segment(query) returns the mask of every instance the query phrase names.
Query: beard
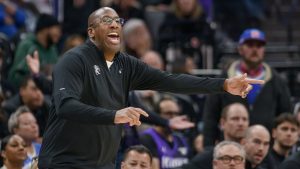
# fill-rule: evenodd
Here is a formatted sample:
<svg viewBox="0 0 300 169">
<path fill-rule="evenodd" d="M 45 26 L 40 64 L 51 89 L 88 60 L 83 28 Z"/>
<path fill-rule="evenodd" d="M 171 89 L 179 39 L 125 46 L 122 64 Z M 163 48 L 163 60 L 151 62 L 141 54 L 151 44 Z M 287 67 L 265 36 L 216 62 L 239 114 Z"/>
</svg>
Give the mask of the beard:
<svg viewBox="0 0 300 169">
<path fill-rule="evenodd" d="M 288 145 L 281 143 L 279 143 L 280 147 L 285 150 L 288 150 L 292 148 L 294 146 L 292 145 Z"/>
<path fill-rule="evenodd" d="M 50 46 L 54 45 L 54 42 L 51 37 L 50 34 L 47 34 L 47 39 L 46 37 L 47 43 L 47 48 L 52 47 Z"/>
<path fill-rule="evenodd" d="M 247 65 L 249 69 L 256 69 L 257 68 L 262 64 L 263 60 L 261 59 L 257 61 L 254 62 L 249 59 L 248 59 L 244 57 L 243 59 L 246 64 Z M 254 55 L 256 54 L 251 54 Z"/>
</svg>

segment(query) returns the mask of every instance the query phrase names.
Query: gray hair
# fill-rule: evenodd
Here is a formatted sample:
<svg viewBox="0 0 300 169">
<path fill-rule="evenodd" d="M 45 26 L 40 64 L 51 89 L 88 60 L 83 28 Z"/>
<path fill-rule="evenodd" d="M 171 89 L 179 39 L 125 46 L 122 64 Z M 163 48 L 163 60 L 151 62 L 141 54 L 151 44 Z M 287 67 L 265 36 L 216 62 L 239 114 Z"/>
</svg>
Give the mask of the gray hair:
<svg viewBox="0 0 300 169">
<path fill-rule="evenodd" d="M 215 146 L 213 154 L 213 159 L 216 160 L 218 158 L 219 154 L 219 150 L 223 147 L 228 145 L 232 145 L 239 149 L 241 155 L 245 160 L 246 156 L 246 155 L 245 151 L 242 146 L 238 143 L 231 141 L 223 141 L 219 143 Z"/>
<path fill-rule="evenodd" d="M 127 21 L 123 27 L 123 33 L 125 40 L 126 38 L 126 37 L 138 27 L 142 26 L 146 26 L 145 22 L 143 20 L 139 19 L 134 18 L 136 19 L 131 19 Z"/>
<path fill-rule="evenodd" d="M 12 114 L 11 115 L 8 121 L 8 129 L 10 133 L 14 133 L 13 129 L 18 128 L 19 124 L 19 122 L 18 117 L 22 114 L 26 113 L 27 112 L 31 112 L 31 110 L 26 106 L 21 106 Z"/>
</svg>

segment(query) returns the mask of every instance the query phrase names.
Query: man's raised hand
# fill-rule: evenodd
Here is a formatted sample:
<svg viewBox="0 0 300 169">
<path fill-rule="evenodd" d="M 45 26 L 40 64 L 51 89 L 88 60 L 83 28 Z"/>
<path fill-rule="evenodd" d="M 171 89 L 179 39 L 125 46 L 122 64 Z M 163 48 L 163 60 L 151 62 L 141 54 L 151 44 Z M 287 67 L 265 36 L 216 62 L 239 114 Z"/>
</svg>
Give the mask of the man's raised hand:
<svg viewBox="0 0 300 169">
<path fill-rule="evenodd" d="M 247 78 L 247 74 L 246 73 L 242 75 L 235 76 L 231 78 L 226 79 L 224 83 L 224 90 L 230 93 L 230 94 L 242 96 L 240 97 L 245 98 L 252 88 L 251 84 L 263 84 L 266 82 L 262 80 L 260 80 Z"/>
</svg>

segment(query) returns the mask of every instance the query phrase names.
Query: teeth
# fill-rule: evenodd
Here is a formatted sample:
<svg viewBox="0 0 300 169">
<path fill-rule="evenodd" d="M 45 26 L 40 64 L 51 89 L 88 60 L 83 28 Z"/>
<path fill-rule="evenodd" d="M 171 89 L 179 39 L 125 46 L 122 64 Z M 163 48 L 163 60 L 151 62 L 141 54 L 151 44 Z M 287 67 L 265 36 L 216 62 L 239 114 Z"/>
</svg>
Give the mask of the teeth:
<svg viewBox="0 0 300 169">
<path fill-rule="evenodd" d="M 115 36 L 119 36 L 118 33 L 110 33 L 107 35 L 112 36 L 110 35 Z"/>
</svg>

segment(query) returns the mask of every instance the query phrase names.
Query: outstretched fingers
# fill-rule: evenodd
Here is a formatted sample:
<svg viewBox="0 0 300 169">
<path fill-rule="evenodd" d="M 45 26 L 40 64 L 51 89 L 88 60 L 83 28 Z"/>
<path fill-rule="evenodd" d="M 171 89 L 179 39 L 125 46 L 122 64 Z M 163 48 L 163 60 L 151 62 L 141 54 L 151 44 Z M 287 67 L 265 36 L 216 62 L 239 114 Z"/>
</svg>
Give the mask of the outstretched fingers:
<svg viewBox="0 0 300 169">
<path fill-rule="evenodd" d="M 253 79 L 247 78 L 246 77 L 245 81 L 250 84 L 263 84 L 266 82 L 263 80 Z"/>
</svg>

